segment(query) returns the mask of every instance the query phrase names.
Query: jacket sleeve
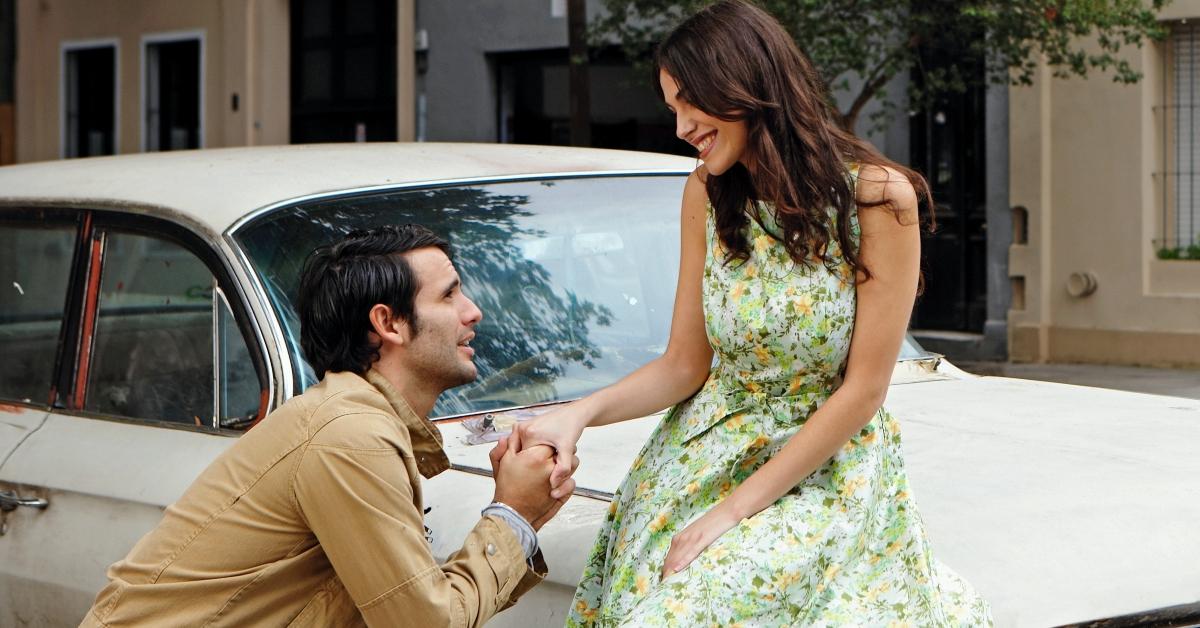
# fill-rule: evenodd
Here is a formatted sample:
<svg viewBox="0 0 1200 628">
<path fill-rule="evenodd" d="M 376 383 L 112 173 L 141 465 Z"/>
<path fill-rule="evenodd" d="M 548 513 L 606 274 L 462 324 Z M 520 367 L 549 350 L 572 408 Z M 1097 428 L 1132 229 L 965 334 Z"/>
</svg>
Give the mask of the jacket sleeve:
<svg viewBox="0 0 1200 628">
<path fill-rule="evenodd" d="M 294 479 L 294 495 L 299 509 L 367 623 L 372 626 L 481 626 L 545 576 L 544 562 L 539 574 L 529 568 L 517 537 L 501 519 L 482 518 L 467 537 L 461 549 L 451 555 L 445 564 L 437 564 L 424 535 L 423 517 L 413 500 L 412 488 L 406 466 L 395 448 L 355 448 L 313 444 L 302 454 Z"/>
</svg>

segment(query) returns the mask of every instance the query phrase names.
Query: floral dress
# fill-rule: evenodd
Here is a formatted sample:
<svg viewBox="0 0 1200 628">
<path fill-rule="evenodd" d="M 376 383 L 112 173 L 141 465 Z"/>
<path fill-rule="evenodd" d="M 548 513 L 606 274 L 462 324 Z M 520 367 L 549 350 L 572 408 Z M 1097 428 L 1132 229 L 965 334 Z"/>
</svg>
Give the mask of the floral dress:
<svg viewBox="0 0 1200 628">
<path fill-rule="evenodd" d="M 766 205 L 756 207 L 764 225 L 749 220 L 747 239 L 752 249 L 748 262 L 725 264 L 710 205 L 707 222 L 708 252 L 703 279 L 703 302 L 707 336 L 719 360 L 700 392 L 669 411 L 637 458 L 615 496 L 588 561 L 568 617 L 567 626 L 990 626 L 989 608 L 965 581 L 934 559 L 907 482 L 897 421 L 882 409 L 835 456 L 772 505 L 729 530 L 680 573 L 661 581 L 661 569 L 673 536 L 718 503 L 784 446 L 837 388 L 847 360 L 856 307 L 855 285 L 833 238 L 830 244 L 830 264 L 795 265 L 780 242 L 766 233 L 777 228 Z M 859 237 L 856 215 L 851 230 Z"/>
</svg>

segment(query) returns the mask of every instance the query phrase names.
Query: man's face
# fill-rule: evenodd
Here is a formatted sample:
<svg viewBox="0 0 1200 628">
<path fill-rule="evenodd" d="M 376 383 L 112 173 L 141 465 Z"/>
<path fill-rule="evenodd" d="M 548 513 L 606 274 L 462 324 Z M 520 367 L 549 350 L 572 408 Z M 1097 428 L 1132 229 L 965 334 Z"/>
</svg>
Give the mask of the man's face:
<svg viewBox="0 0 1200 628">
<path fill-rule="evenodd" d="M 473 328 L 482 318 L 481 310 L 462 292 L 459 277 L 452 263 L 443 251 L 435 247 L 427 247 L 408 252 L 405 256 L 421 287 L 414 299 L 414 312 L 417 323 L 403 358 L 413 374 L 444 390 L 475 381 L 477 370 L 473 360 L 475 350 L 468 345 L 475 335 Z"/>
</svg>

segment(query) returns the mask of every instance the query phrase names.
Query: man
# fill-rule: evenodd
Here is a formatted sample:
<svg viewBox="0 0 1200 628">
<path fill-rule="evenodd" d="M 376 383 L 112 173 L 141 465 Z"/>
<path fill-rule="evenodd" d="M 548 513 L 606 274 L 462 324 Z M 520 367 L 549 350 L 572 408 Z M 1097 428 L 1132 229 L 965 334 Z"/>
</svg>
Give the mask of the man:
<svg viewBox="0 0 1200 628">
<path fill-rule="evenodd" d="M 409 225 L 354 232 L 340 242 L 314 251 L 303 269 L 300 293 L 301 345 L 309 362 L 324 379 L 265 418 L 207 468 L 153 530 L 107 572 L 110 580 L 83 621 L 83 626 L 163 625 L 420 626 L 478 626 L 509 605 L 546 575 L 535 533 L 566 501 L 550 497 L 551 450 L 543 447 L 517 453 L 503 441 L 491 452 L 496 496 L 459 550 L 439 566 L 424 533 L 420 474 L 428 478 L 450 467 L 437 428 L 426 418 L 441 391 L 476 379 L 471 342 L 482 313 L 463 293 L 446 242 L 424 228 Z"/>
</svg>

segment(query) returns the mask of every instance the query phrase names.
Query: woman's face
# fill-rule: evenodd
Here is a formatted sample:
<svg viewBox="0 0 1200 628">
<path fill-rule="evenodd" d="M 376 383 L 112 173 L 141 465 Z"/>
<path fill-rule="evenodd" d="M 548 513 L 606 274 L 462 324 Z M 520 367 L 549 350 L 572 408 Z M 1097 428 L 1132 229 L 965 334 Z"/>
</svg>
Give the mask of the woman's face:
<svg viewBox="0 0 1200 628">
<path fill-rule="evenodd" d="M 705 163 L 706 170 L 711 174 L 718 175 L 722 174 L 739 161 L 747 165 L 747 146 L 748 130 L 744 120 L 727 121 L 708 115 L 684 100 L 678 98 L 679 88 L 674 78 L 661 69 L 659 78 L 666 105 L 676 117 L 676 135 L 697 149 L 699 158 Z"/>
</svg>

